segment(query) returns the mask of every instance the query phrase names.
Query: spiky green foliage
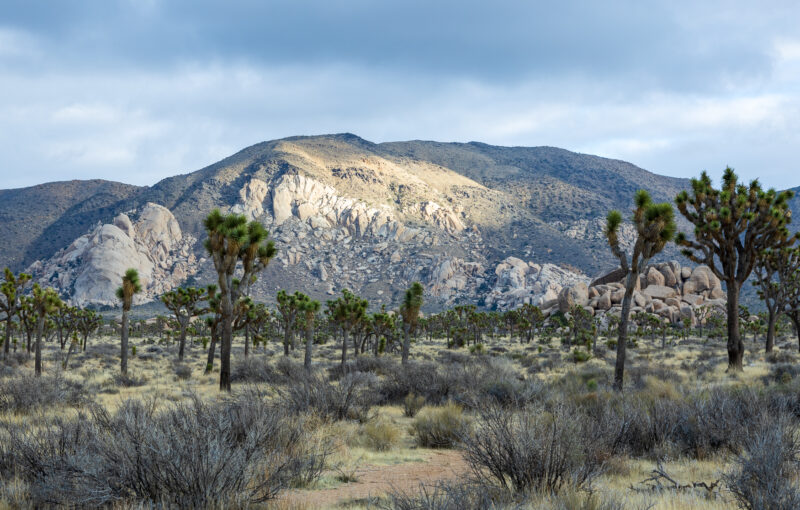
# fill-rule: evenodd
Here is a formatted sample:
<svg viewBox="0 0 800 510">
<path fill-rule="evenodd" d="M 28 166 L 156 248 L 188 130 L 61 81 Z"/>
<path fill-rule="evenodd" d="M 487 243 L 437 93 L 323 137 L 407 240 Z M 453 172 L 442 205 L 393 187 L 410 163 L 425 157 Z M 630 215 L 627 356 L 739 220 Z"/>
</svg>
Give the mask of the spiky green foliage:
<svg viewBox="0 0 800 510">
<path fill-rule="evenodd" d="M 377 356 L 382 353 L 381 345 L 384 347 L 392 342 L 393 336 L 396 326 L 396 314 L 386 312 L 385 305 L 382 305 L 380 311 L 373 314 L 371 318 L 372 327 L 375 337 L 375 342 L 373 348 L 373 354 Z"/>
<path fill-rule="evenodd" d="M 122 284 L 116 291 L 117 298 L 122 302 L 123 310 L 128 312 L 131 308 L 133 299 L 133 296 L 142 290 L 141 284 L 137 270 L 133 268 L 126 269 L 126 271 L 122 279 Z"/>
<path fill-rule="evenodd" d="M 40 376 L 42 371 L 41 344 L 46 322 L 48 317 L 58 311 L 63 304 L 56 291 L 51 287 L 43 288 L 37 283 L 34 283 L 30 302 L 32 309 L 37 321 L 37 335 L 35 349 L 35 372 L 36 376 Z"/>
<path fill-rule="evenodd" d="M 179 326 L 179 351 L 178 356 L 179 360 L 184 360 L 187 331 L 192 318 L 202 315 L 208 312 L 208 307 L 200 305 L 209 298 L 207 289 L 192 287 L 181 288 L 168 292 L 161 296 L 162 303 L 173 313 Z"/>
<path fill-rule="evenodd" d="M 220 325 L 221 329 L 220 372 L 220 390 L 231 391 L 230 374 L 230 356 L 237 302 L 243 297 L 248 296 L 250 287 L 256 280 L 258 275 L 269 263 L 276 253 L 275 245 L 269 238 L 269 232 L 257 221 L 249 221 L 242 215 L 233 214 L 223 215 L 218 209 L 214 209 L 205 220 L 204 224 L 208 237 L 205 242 L 205 246 L 214 264 L 218 277 L 218 287 L 220 295 Z M 238 264 L 242 264 L 238 279 L 234 277 Z"/>
<path fill-rule="evenodd" d="M 302 311 L 303 305 L 309 301 L 309 297 L 298 291 L 293 294 L 288 294 L 285 290 L 281 289 L 277 294 L 276 298 L 277 302 L 277 308 L 280 315 L 280 321 L 284 330 L 284 355 L 288 357 L 290 347 L 293 347 L 293 340 L 298 321 L 298 314 Z"/>
<path fill-rule="evenodd" d="M 0 311 L 5 315 L 4 320 L 6 321 L 5 336 L 3 348 L 5 357 L 9 353 L 14 317 L 18 315 L 20 306 L 20 296 L 25 286 L 31 279 L 31 275 L 23 273 L 16 275 L 8 268 L 5 268 L 4 274 L 5 278 L 4 282 L 0 286 Z"/>
<path fill-rule="evenodd" d="M 615 367 L 615 388 L 621 391 L 623 383 L 627 338 L 627 328 L 633 293 L 640 272 L 644 269 L 651 258 L 662 251 L 667 243 L 673 239 L 676 229 L 673 209 L 670 203 L 654 203 L 646 190 L 638 190 L 634 197 L 634 211 L 631 219 L 637 233 L 637 237 L 630 255 L 624 251 L 619 238 L 619 229 L 622 223 L 622 213 L 613 209 L 608 213 L 605 233 L 612 253 L 619 259 L 621 269 L 626 273 L 625 295 L 623 299 L 620 326 L 618 330 L 617 355 Z"/>
<path fill-rule="evenodd" d="M 347 356 L 347 345 L 351 331 L 360 323 L 366 319 L 366 311 L 368 307 L 368 301 L 357 296 L 348 289 L 342 289 L 342 296 L 334 300 L 327 300 L 327 310 L 328 318 L 340 329 L 343 338 L 342 345 L 342 356 L 341 361 L 343 367 L 346 364 Z"/>
<path fill-rule="evenodd" d="M 767 249 L 758 254 L 754 274 L 759 297 L 764 301 L 768 314 L 766 342 L 765 349 L 768 354 L 773 349 L 777 319 L 784 313 L 792 310 L 794 303 L 800 300 L 800 246 L 796 246 L 797 234 L 791 238 L 792 245 L 777 249 Z"/>
<path fill-rule="evenodd" d="M 125 376 L 127 373 L 129 322 L 129 318 L 128 314 L 132 305 L 134 295 L 142 291 L 142 289 L 137 269 L 129 268 L 126 271 L 122 279 L 122 284 L 117 290 L 117 296 L 122 303 L 121 338 L 121 373 Z"/>
<path fill-rule="evenodd" d="M 791 211 L 787 203 L 793 195 L 792 191 L 777 192 L 773 189 L 764 191 L 758 181 L 754 180 L 748 185 L 740 184 L 734 171 L 729 167 L 724 171 L 721 189 L 715 189 L 707 173 L 703 172 L 700 177 L 691 181 L 691 192 L 683 191 L 677 195 L 675 201 L 678 209 L 687 220 L 694 225 L 694 240 L 681 231 L 676 238 L 676 243 L 683 247 L 682 253 L 693 262 L 707 265 L 726 285 L 728 297 L 727 345 L 729 370 L 741 371 L 744 346 L 740 333 L 738 317 L 739 295 L 742 284 L 753 272 L 759 254 L 768 249 L 778 250 L 790 245 L 792 241 L 788 226 L 791 220 Z"/>
<path fill-rule="evenodd" d="M 310 372 L 311 366 L 314 329 L 316 316 L 321 307 L 320 301 L 312 300 L 307 296 L 301 293 L 302 298 L 299 300 L 298 307 L 300 313 L 301 323 L 306 335 L 306 346 L 304 360 L 304 368 Z"/>
<path fill-rule="evenodd" d="M 420 282 L 415 282 L 406 290 L 403 303 L 400 308 L 400 314 L 403 320 L 404 338 L 402 356 L 402 363 L 407 364 L 410 352 L 410 334 L 415 331 L 418 323 L 420 310 L 423 304 L 423 300 L 424 288 Z"/>
<path fill-rule="evenodd" d="M 82 335 L 82 348 L 85 352 L 89 335 L 96 331 L 102 323 L 102 316 L 92 310 L 84 309 L 79 311 L 75 316 L 76 328 Z"/>
</svg>

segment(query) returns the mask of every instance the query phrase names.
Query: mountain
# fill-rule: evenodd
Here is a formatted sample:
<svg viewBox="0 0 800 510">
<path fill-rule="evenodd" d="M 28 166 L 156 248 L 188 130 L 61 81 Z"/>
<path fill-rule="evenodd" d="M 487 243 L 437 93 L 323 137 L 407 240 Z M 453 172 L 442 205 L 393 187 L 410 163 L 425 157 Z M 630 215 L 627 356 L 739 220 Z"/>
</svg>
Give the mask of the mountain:
<svg viewBox="0 0 800 510">
<path fill-rule="evenodd" d="M 16 270 L 21 270 L 37 259 L 49 257 L 58 249 L 68 244 L 98 222 L 107 220 L 121 201 L 136 194 L 141 188 L 125 184 L 100 180 L 55 182 L 21 189 L 0 190 L 0 237 L 3 241 L 3 247 L 0 251 L 0 267 L 8 266 Z"/>
<path fill-rule="evenodd" d="M 113 305 L 109 292 L 126 263 L 145 271 L 143 302 L 182 282 L 203 283 L 214 280 L 213 270 L 202 249 L 203 219 L 214 206 L 264 222 L 278 243 L 278 255 L 255 287 L 257 298 L 272 299 L 279 288 L 304 290 L 320 300 L 348 287 L 376 303 L 395 304 L 411 281 L 423 281 L 428 291 L 428 309 L 466 301 L 500 309 L 525 301 L 551 301 L 564 285 L 586 280 L 615 266 L 602 232 L 606 212 L 613 208 L 630 211 L 633 192 L 644 187 L 657 201 L 672 200 L 689 180 L 656 175 L 629 163 L 547 147 L 499 147 L 480 143 L 398 142 L 375 144 L 350 134 L 288 138 L 260 143 L 193 173 L 171 177 L 147 188 L 99 181 L 58 183 L 0 192 L 0 216 L 14 220 L 1 223 L 9 247 L 0 253 L 0 263 L 19 269 L 30 268 L 41 281 L 55 286 L 78 303 Z M 680 258 L 673 247 L 662 259 Z M 628 225 L 622 235 L 629 243 L 633 233 Z"/>
</svg>

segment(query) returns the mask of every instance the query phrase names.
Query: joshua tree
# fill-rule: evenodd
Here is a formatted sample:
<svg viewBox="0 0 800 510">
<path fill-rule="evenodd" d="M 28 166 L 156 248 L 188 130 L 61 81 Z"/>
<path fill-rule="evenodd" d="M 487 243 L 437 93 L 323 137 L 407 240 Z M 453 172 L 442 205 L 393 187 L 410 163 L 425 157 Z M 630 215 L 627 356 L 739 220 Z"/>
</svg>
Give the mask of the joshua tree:
<svg viewBox="0 0 800 510">
<path fill-rule="evenodd" d="M 773 349 L 776 325 L 778 318 L 787 311 L 786 309 L 800 291 L 798 284 L 800 277 L 800 248 L 795 246 L 789 246 L 779 249 L 766 249 L 758 255 L 754 272 L 758 289 L 759 297 L 764 301 L 768 314 L 765 352 L 770 353 Z M 792 238 L 793 243 L 798 236 Z"/>
<path fill-rule="evenodd" d="M 207 354 L 207 362 L 205 370 L 206 374 L 211 372 L 213 368 L 213 361 L 215 356 L 216 346 L 218 342 L 220 334 L 220 328 L 222 317 L 220 307 L 221 296 L 217 289 L 216 285 L 209 285 L 207 289 L 208 297 L 208 310 L 214 314 L 205 319 L 206 326 L 209 328 L 211 339 Z"/>
<path fill-rule="evenodd" d="M 168 292 L 161 296 L 161 300 L 168 309 L 175 315 L 179 328 L 179 350 L 178 357 L 181 362 L 184 358 L 186 338 L 188 328 L 193 317 L 199 316 L 207 312 L 207 308 L 201 306 L 200 303 L 208 299 L 207 289 L 203 289 L 194 287 L 187 287 Z"/>
<path fill-rule="evenodd" d="M 274 243 L 268 239 L 270 233 L 257 221 L 248 222 L 243 215 L 232 214 L 224 216 L 215 208 L 203 222 L 208 234 L 205 246 L 213 261 L 218 277 L 218 287 L 220 294 L 220 325 L 221 329 L 220 372 L 220 390 L 231 391 L 230 370 L 230 359 L 236 303 L 242 297 L 248 295 L 250 286 L 254 283 L 258 275 L 268 264 L 275 253 Z M 238 264 L 241 264 L 241 272 L 239 280 L 234 278 Z"/>
<path fill-rule="evenodd" d="M 293 294 L 287 294 L 284 290 L 280 290 L 277 294 L 277 308 L 280 314 L 280 321 L 284 331 L 284 338 L 283 342 L 284 350 L 284 356 L 288 356 L 290 347 L 294 348 L 294 331 L 297 324 L 298 314 L 301 310 L 300 306 L 304 299 L 309 300 L 307 296 L 298 291 Z"/>
<path fill-rule="evenodd" d="M 33 336 L 37 328 L 37 320 L 33 305 L 33 297 L 29 295 L 25 296 L 20 296 L 19 301 L 18 313 L 19 317 L 19 325 L 21 329 L 25 334 L 25 348 L 28 353 L 32 352 Z"/>
<path fill-rule="evenodd" d="M 518 317 L 518 324 L 520 332 L 524 332 L 526 342 L 529 343 L 535 339 L 535 333 L 543 326 L 545 317 L 543 313 L 539 307 L 526 303 L 516 310 Z"/>
<path fill-rule="evenodd" d="M 31 305 L 34 313 L 37 319 L 37 334 L 35 348 L 35 375 L 40 377 L 42 370 L 41 347 L 42 339 L 44 335 L 45 323 L 48 316 L 56 312 L 62 306 L 62 302 L 54 289 L 49 287 L 44 289 L 36 282 L 33 286 Z"/>
<path fill-rule="evenodd" d="M 79 310 L 75 316 L 76 326 L 77 330 L 82 334 L 82 350 L 85 351 L 86 349 L 88 338 L 90 334 L 98 329 L 102 322 L 102 317 L 92 310 L 86 309 Z"/>
<path fill-rule="evenodd" d="M 128 348 L 129 324 L 129 319 L 128 314 L 131 308 L 134 294 L 141 292 L 141 286 L 137 270 L 133 268 L 129 268 L 125 273 L 122 279 L 122 284 L 117 290 L 117 296 L 122 303 L 121 346 L 121 372 L 123 375 L 127 374 Z"/>
<path fill-rule="evenodd" d="M 728 370 L 741 371 L 744 347 L 740 332 L 738 314 L 740 290 L 742 285 L 754 269 L 758 254 L 767 249 L 779 250 L 792 243 L 787 225 L 791 219 L 791 211 L 788 206 L 788 201 L 793 195 L 791 191 L 777 192 L 773 189 L 764 192 L 756 179 L 747 186 L 738 183 L 738 178 L 731 168 L 725 168 L 721 189 L 714 189 L 707 173 L 703 172 L 700 178 L 691 180 L 692 192 L 682 191 L 675 199 L 679 211 L 694 225 L 694 240 L 690 240 L 684 233 L 679 233 L 675 243 L 684 247 L 683 254 L 694 262 L 707 265 L 717 277 L 726 284 L 727 296 Z"/>
<path fill-rule="evenodd" d="M 342 352 L 341 361 L 342 367 L 345 367 L 347 359 L 347 345 L 350 333 L 355 326 L 365 319 L 368 305 L 368 301 L 357 296 L 347 289 L 343 289 L 341 297 L 334 300 L 327 301 L 328 313 L 330 320 L 334 322 L 341 330 L 343 338 L 342 341 Z"/>
<path fill-rule="evenodd" d="M 5 268 L 5 280 L 0 287 L 0 312 L 4 313 L 6 323 L 4 344 L 3 346 L 4 356 L 8 356 L 11 340 L 11 332 L 13 328 L 13 319 L 19 312 L 21 292 L 25 286 L 31 279 L 31 275 L 23 273 L 15 276 L 9 268 Z"/>
<path fill-rule="evenodd" d="M 304 295 L 305 299 L 301 300 L 299 307 L 301 314 L 303 326 L 305 333 L 305 346 L 304 367 L 306 371 L 311 371 L 312 349 L 314 333 L 314 327 L 316 316 L 321 307 L 319 301 L 313 300 Z"/>
<path fill-rule="evenodd" d="M 612 253 L 619 259 L 621 268 L 626 274 L 626 281 L 618 332 L 617 350 L 614 385 L 616 390 L 621 391 L 623 384 L 624 368 L 626 356 L 627 330 L 633 294 L 641 270 L 645 268 L 652 257 L 662 251 L 665 245 L 673 238 L 676 228 L 672 206 L 668 203 L 653 203 L 649 194 L 644 190 L 640 190 L 635 194 L 634 201 L 635 207 L 632 219 L 637 232 L 637 238 L 630 256 L 622 249 L 619 238 L 619 228 L 622 222 L 622 214 L 615 209 L 608 213 L 605 233 Z"/>
<path fill-rule="evenodd" d="M 373 353 L 375 357 L 379 356 L 382 350 L 381 346 L 381 342 L 384 342 L 384 349 L 386 343 L 390 342 L 391 336 L 395 330 L 396 324 L 396 315 L 393 313 L 387 313 L 384 305 L 382 305 L 380 312 L 372 314 L 372 326 L 375 338 L 375 342 L 373 348 Z"/>
<path fill-rule="evenodd" d="M 410 335 L 416 328 L 419 318 L 419 313 L 423 303 L 423 287 L 420 282 L 415 282 L 405 291 L 404 301 L 400 309 L 400 314 L 403 320 L 403 327 L 404 337 L 402 351 L 402 362 L 404 365 L 408 363 L 410 348 Z"/>
</svg>

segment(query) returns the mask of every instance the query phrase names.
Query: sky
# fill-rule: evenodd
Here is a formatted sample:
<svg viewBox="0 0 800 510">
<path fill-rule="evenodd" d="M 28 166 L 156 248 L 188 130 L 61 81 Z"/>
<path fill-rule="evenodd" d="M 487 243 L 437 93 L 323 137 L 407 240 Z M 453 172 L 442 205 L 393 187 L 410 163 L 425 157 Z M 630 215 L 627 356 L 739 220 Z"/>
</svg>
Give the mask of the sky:
<svg viewBox="0 0 800 510">
<path fill-rule="evenodd" d="M 0 188 L 22 187 L 55 180 L 100 178 L 148 186 L 168 176 L 196 170 L 261 141 L 298 135 L 350 132 L 374 142 L 418 139 L 523 146 L 547 145 L 629 161 L 657 173 L 691 178 L 706 169 L 716 179 L 731 165 L 741 177 L 779 188 L 800 186 L 800 11 L 800 1 L 697 1 L 365 0 L 168 1 L 154 0 L 3 0 L 0 10 Z"/>
</svg>

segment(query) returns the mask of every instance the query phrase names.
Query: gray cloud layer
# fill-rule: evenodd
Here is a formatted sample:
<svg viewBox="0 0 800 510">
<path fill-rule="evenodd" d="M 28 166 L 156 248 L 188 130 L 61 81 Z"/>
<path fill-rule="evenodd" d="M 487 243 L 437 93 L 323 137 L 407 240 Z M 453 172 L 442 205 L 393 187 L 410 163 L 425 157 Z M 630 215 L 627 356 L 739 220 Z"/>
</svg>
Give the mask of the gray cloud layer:
<svg viewBox="0 0 800 510">
<path fill-rule="evenodd" d="M 703 2 L 590 2 L 464 1 L 284 0 L 268 2 L 151 1 L 57 1 L 48 3 L 5 1 L 0 20 L 0 189 L 57 179 L 100 177 L 146 185 L 166 176 L 197 169 L 254 142 L 290 135 L 350 131 L 375 141 L 417 138 L 517 145 L 551 145 L 628 160 L 662 174 L 690 176 L 705 168 L 717 175 L 726 164 L 778 188 L 800 184 L 794 165 L 794 148 L 800 145 L 800 9 L 795 2 Z"/>
</svg>

